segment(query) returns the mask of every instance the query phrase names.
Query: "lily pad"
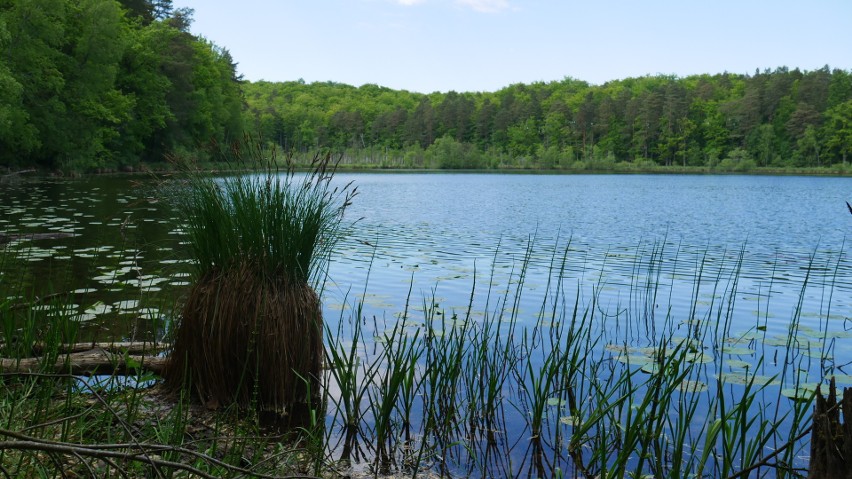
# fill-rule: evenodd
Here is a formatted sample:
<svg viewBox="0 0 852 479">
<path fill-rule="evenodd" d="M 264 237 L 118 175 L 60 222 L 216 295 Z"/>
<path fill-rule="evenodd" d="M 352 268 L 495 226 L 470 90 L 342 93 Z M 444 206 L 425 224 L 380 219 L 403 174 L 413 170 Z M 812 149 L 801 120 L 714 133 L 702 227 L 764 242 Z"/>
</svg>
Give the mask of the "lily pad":
<svg viewBox="0 0 852 479">
<path fill-rule="evenodd" d="M 732 368 L 739 369 L 753 369 L 754 366 L 750 363 L 745 361 L 732 359 L 730 360 L 724 361 L 724 365 L 725 364 Z"/>
<path fill-rule="evenodd" d="M 719 377 L 723 383 L 733 385 L 746 385 L 752 382 L 754 387 L 773 386 L 777 386 L 781 384 L 779 380 L 773 378 L 768 376 L 750 374 L 747 370 L 745 371 L 722 372 Z"/>
<path fill-rule="evenodd" d="M 815 393 L 819 383 L 803 383 L 797 388 L 785 388 L 780 391 L 782 395 L 795 401 L 806 401 L 811 399 Z"/>
<path fill-rule="evenodd" d="M 729 347 L 725 347 L 721 349 L 723 353 L 729 355 L 751 355 L 756 354 L 754 350 L 750 348 L 737 346 L 733 346 Z"/>
<path fill-rule="evenodd" d="M 706 383 L 700 381 L 690 380 L 685 380 L 677 386 L 677 390 L 684 392 L 690 392 L 699 393 L 707 391 L 708 387 Z"/>
<path fill-rule="evenodd" d="M 139 302 L 138 300 L 126 300 L 113 303 L 113 307 L 117 309 L 124 310 L 130 310 L 138 308 Z"/>
<path fill-rule="evenodd" d="M 84 313 L 87 314 L 97 315 L 106 314 L 112 311 L 112 306 L 104 304 L 104 303 L 99 301 L 94 304 L 85 310 Z"/>
<path fill-rule="evenodd" d="M 564 416 L 559 418 L 559 420 L 562 424 L 570 426 L 577 426 L 581 424 L 582 424 L 582 420 L 580 418 L 573 416 Z"/>
</svg>

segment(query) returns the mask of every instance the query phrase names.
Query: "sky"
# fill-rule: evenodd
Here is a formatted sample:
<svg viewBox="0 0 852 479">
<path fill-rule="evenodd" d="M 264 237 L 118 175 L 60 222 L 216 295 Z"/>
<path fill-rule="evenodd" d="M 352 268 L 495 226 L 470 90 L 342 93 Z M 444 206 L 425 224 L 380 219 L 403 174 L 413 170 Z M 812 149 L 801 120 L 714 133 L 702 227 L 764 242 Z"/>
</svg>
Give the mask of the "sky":
<svg viewBox="0 0 852 479">
<path fill-rule="evenodd" d="M 228 49 L 238 64 L 238 70 L 247 80 L 324 82 L 329 81 L 358 86 L 368 83 L 412 92 L 492 92 L 515 83 L 551 82 L 571 78 L 599 85 L 614 80 L 657 74 L 683 76 L 729 72 L 747 74 L 783 66 L 811 71 L 826 66 L 852 71 L 852 0 L 358 0 L 173 0 L 174 8 L 194 8 L 192 32 Z"/>
</svg>

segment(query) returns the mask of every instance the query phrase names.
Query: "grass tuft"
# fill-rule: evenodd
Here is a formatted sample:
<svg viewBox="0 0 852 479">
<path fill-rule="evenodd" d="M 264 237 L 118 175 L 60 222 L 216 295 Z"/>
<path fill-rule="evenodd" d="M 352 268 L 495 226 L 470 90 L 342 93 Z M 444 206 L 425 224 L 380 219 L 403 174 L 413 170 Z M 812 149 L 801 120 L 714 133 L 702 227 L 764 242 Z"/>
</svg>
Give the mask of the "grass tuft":
<svg viewBox="0 0 852 479">
<path fill-rule="evenodd" d="M 319 399 L 308 397 L 308 391 L 319 392 L 319 369 L 323 357 L 322 316 L 319 298 L 314 288 L 325 272 L 330 253 L 341 236 L 343 213 L 357 192 L 350 184 L 339 189 L 331 184 L 335 168 L 329 156 L 315 158 L 311 171 L 300 174 L 288 159 L 283 166 L 251 141 L 236 160 L 252 172 L 218 179 L 193 170 L 176 190 L 176 204 L 186 224 L 189 247 L 196 271 L 195 281 L 184 304 L 169 365 L 165 371 L 166 384 L 172 391 L 188 387 L 204 402 L 213 406 L 236 404 L 243 407 L 255 405 L 277 420 L 284 418 L 284 428 L 304 428 L 310 424 L 310 405 Z"/>
</svg>

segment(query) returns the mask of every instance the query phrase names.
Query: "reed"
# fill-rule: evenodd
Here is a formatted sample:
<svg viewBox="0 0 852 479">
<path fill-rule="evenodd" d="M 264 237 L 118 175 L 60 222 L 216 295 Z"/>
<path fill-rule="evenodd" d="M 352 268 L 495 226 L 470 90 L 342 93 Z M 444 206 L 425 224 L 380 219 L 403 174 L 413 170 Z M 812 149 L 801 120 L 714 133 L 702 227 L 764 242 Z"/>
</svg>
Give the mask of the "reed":
<svg viewBox="0 0 852 479">
<path fill-rule="evenodd" d="M 415 464 L 451 476 L 558 477 L 737 477 L 755 472 L 792 478 L 801 469 L 802 435 L 809 423 L 811 398 L 805 395 L 794 401 L 781 395 L 781 389 L 803 387 L 804 380 L 792 372 L 813 370 L 798 338 L 802 303 L 793 310 L 786 343 L 778 347 L 782 359 L 777 369 L 756 360 L 741 375 L 735 371 L 742 366 L 727 358 L 742 348 L 732 329 L 741 327 L 740 282 L 745 249 L 723 254 L 724 262 L 705 253 L 687 261 L 665 251 L 665 241 L 637 253 L 625 302 L 606 306 L 599 292 L 608 286 L 603 275 L 585 301 L 583 286 L 567 273 L 568 246 L 552 254 L 545 293 L 538 292 L 538 321 L 532 322 L 523 310 L 534 249 L 532 242 L 507 281 L 515 287 L 493 296 L 491 280 L 484 291 L 477 290 L 476 274 L 466 309 L 448 312 L 438 304 L 435 288 L 422 300 L 423 322 L 415 325 L 405 313 L 391 325 L 373 322 L 380 340 L 373 344 L 360 327 L 370 323 L 362 317 L 349 320 L 357 332 L 348 350 L 350 358 L 374 348 L 377 352 L 362 371 L 361 396 L 349 394 L 347 411 L 356 411 L 358 397 L 371 414 L 342 413 L 345 422 L 359 416 L 362 426 L 340 423 L 340 431 L 358 431 L 359 441 L 375 445 L 368 460 L 376 465 L 375 473 L 402 472 L 416 476 L 420 471 L 405 460 L 412 445 L 417 452 Z M 694 271 L 688 298 L 674 298 L 673 286 L 677 274 L 685 270 Z M 339 345 L 333 362 L 342 364 L 341 381 L 353 360 L 345 358 Z M 766 314 L 757 316 L 751 331 L 765 331 Z M 765 312 L 773 294 L 762 295 L 760 309 Z M 748 352 L 767 347 L 750 338 Z M 348 335 L 331 340 L 336 346 L 352 338 Z M 422 394 L 419 407 L 410 400 Z M 800 296 L 808 294 L 807 278 Z"/>
</svg>

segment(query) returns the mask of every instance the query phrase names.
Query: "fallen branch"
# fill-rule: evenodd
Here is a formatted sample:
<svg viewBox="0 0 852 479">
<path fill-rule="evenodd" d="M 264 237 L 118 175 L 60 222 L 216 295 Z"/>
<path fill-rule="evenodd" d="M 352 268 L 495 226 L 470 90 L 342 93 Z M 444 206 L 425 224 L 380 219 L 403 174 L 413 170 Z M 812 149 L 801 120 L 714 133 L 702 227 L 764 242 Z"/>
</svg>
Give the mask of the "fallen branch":
<svg viewBox="0 0 852 479">
<path fill-rule="evenodd" d="M 228 464 L 220 460 L 202 453 L 181 447 L 158 444 L 94 444 L 86 445 L 46 440 L 7 430 L 0 429 L 0 435 L 15 439 L 10 441 L 0 441 L 0 449 L 43 451 L 82 456 L 99 459 L 118 459 L 146 463 L 156 467 L 163 467 L 186 471 L 204 478 L 214 479 L 219 476 L 213 476 L 187 464 L 159 459 L 161 455 L 167 452 L 174 452 L 203 461 L 212 466 L 218 467 L 229 471 L 260 479 L 315 479 L 314 476 L 299 475 L 275 476 L 254 472 L 250 470 Z"/>
<path fill-rule="evenodd" d="M 168 359 L 164 357 L 145 355 L 135 355 L 111 352 L 104 349 L 90 349 L 83 352 L 74 352 L 60 356 L 51 364 L 45 364 L 45 358 L 40 357 L 32 358 L 0 358 L 0 372 L 7 374 L 42 372 L 65 373 L 77 376 L 106 375 L 127 375 L 147 371 L 157 374 L 161 374 Z"/>
<path fill-rule="evenodd" d="M 113 353 L 142 354 L 151 354 L 160 352 L 168 349 L 172 346 L 168 343 L 140 342 L 86 342 L 84 343 L 77 343 L 61 344 L 57 346 L 51 346 L 44 343 L 36 343 L 32 347 L 33 354 L 41 354 L 48 350 L 57 349 L 59 353 L 73 353 L 86 352 L 94 350 L 102 350 Z"/>
</svg>

